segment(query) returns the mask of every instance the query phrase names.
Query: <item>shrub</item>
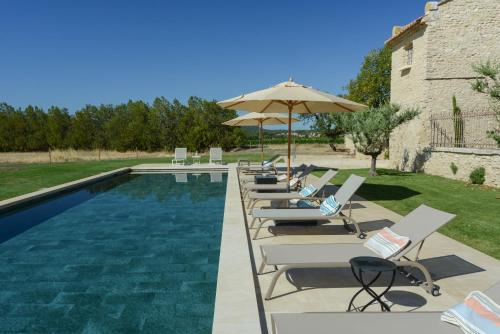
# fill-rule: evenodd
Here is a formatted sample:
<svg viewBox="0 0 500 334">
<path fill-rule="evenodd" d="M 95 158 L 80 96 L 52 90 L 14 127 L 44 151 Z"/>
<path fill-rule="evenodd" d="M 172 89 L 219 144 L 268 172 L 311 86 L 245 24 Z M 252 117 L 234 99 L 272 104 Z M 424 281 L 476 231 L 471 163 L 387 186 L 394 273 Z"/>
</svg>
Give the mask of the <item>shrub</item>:
<svg viewBox="0 0 500 334">
<path fill-rule="evenodd" d="M 458 170 L 458 166 L 453 162 L 451 162 L 450 167 L 453 174 L 453 175 L 457 175 L 456 174 Z"/>
<path fill-rule="evenodd" d="M 478 167 L 471 172 L 469 177 L 472 184 L 483 184 L 485 181 L 485 168 L 483 167 Z"/>
</svg>

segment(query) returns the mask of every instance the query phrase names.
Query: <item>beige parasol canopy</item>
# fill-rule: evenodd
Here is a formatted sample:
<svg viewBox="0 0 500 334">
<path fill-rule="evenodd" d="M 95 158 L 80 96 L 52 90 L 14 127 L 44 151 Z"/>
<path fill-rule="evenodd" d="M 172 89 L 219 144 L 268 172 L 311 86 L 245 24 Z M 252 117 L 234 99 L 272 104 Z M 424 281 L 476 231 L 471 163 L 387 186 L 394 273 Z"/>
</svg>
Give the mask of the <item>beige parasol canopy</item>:
<svg viewBox="0 0 500 334">
<path fill-rule="evenodd" d="M 262 129 L 263 125 L 283 125 L 288 123 L 288 116 L 283 114 L 277 113 L 260 113 L 252 112 L 227 121 L 221 124 L 232 126 L 259 126 L 259 140 L 261 151 L 261 160 L 263 160 L 263 152 Z M 292 122 L 296 122 L 300 120 L 292 118 Z"/>
<path fill-rule="evenodd" d="M 291 113 L 318 113 L 341 112 L 352 112 L 364 109 L 367 106 L 335 96 L 295 82 L 291 79 L 288 81 L 266 89 L 254 92 L 219 102 L 217 103 L 224 108 L 242 110 L 259 113 L 278 112 L 284 112 L 288 113 L 288 160 L 287 173 L 290 178 L 291 125 L 292 121 Z"/>
</svg>

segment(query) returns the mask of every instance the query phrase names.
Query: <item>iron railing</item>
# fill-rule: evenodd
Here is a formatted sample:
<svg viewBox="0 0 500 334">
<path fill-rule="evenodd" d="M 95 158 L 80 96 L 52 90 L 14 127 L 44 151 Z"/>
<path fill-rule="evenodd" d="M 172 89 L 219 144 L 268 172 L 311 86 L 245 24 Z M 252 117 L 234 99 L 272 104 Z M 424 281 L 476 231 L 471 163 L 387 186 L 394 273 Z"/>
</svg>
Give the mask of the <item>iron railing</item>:
<svg viewBox="0 0 500 334">
<path fill-rule="evenodd" d="M 498 148 L 496 141 L 487 134 L 492 131 L 500 132 L 498 124 L 497 116 L 494 111 L 488 110 L 474 111 L 462 112 L 457 115 L 449 114 L 433 114 L 430 119 L 431 133 L 431 147 L 435 147 L 452 148 L 452 147 L 463 148 L 494 149 Z"/>
</svg>

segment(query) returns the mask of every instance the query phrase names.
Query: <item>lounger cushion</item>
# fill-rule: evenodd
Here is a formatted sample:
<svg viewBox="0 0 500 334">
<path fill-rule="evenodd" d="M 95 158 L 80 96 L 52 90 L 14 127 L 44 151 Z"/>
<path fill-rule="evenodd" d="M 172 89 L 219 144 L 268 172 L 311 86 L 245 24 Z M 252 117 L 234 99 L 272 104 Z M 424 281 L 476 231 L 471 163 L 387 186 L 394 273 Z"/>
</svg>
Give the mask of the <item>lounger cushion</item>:
<svg viewBox="0 0 500 334">
<path fill-rule="evenodd" d="M 329 216 L 337 213 L 341 208 L 341 204 L 337 201 L 333 195 L 331 195 L 323 201 L 320 206 L 320 210 L 321 212 L 324 216 Z"/>
<path fill-rule="evenodd" d="M 316 192 L 317 189 L 316 188 L 314 185 L 310 184 L 299 191 L 298 193 L 300 197 L 305 198 L 311 195 Z M 296 205 L 299 207 L 312 207 L 308 205 L 308 203 L 303 203 L 301 204 L 306 204 L 305 206 L 299 206 L 299 203 L 300 199 L 296 198 L 298 199 L 291 199 L 290 202 L 291 204 Z M 314 207 L 314 204 L 311 206 Z"/>
<path fill-rule="evenodd" d="M 457 305 L 442 314 L 441 320 L 460 327 L 465 333 L 483 334 L 490 333 L 500 333 L 500 308 L 494 301 L 484 294 L 478 291 L 472 291 L 466 298 L 464 302 Z"/>
<path fill-rule="evenodd" d="M 308 185 L 301 190 L 299 192 L 300 195 L 305 198 L 311 195 L 317 190 L 315 186 L 313 184 L 309 184 L 311 185 Z"/>
<path fill-rule="evenodd" d="M 367 240 L 363 245 L 373 251 L 380 256 L 386 259 L 394 256 L 404 249 L 410 243 L 410 239 L 407 237 L 399 235 L 395 233 L 389 228 L 385 227 L 380 231 Z"/>
</svg>

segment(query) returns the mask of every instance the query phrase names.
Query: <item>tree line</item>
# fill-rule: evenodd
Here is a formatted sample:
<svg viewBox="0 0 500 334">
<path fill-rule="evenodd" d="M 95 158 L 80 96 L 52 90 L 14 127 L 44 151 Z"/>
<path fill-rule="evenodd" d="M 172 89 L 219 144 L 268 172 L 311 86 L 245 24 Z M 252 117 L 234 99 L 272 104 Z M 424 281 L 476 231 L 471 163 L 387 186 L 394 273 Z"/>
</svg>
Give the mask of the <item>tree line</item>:
<svg viewBox="0 0 500 334">
<path fill-rule="evenodd" d="M 221 123 L 237 116 L 235 111 L 221 108 L 214 102 L 191 96 L 186 105 L 175 99 L 171 102 L 163 97 L 158 97 L 151 104 L 141 101 L 132 101 L 116 105 L 88 105 L 71 115 L 67 109 L 54 106 L 45 111 L 41 107 L 29 106 L 23 109 L 13 107 L 5 103 L 0 103 L 0 151 L 13 152 L 46 151 L 52 149 L 76 149 L 89 150 L 93 149 L 126 151 L 130 150 L 153 151 L 166 150 L 170 151 L 177 147 L 186 147 L 191 151 L 203 151 L 213 146 L 219 146 L 227 149 L 240 145 L 246 137 L 239 127 L 230 127 L 222 125 Z"/>
</svg>

